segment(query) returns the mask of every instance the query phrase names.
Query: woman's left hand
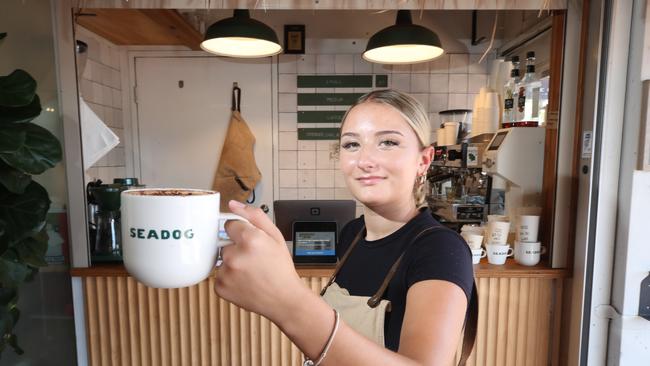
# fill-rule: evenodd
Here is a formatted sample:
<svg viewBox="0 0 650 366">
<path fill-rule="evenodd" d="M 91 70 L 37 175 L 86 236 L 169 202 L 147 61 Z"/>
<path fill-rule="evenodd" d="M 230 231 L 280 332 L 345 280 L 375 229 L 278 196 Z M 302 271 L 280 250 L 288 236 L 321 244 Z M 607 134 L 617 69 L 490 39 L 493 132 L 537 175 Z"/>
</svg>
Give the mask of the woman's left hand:
<svg viewBox="0 0 650 366">
<path fill-rule="evenodd" d="M 289 252 L 282 234 L 262 210 L 231 200 L 229 206 L 231 212 L 246 219 L 249 223 L 242 221 L 228 221 L 225 226 L 226 231 L 235 244 L 221 248 L 223 263 L 216 269 L 215 290 L 220 297 L 239 306 L 262 315 L 277 323 L 291 317 L 289 309 L 303 296 L 309 291 L 296 272 Z"/>
</svg>

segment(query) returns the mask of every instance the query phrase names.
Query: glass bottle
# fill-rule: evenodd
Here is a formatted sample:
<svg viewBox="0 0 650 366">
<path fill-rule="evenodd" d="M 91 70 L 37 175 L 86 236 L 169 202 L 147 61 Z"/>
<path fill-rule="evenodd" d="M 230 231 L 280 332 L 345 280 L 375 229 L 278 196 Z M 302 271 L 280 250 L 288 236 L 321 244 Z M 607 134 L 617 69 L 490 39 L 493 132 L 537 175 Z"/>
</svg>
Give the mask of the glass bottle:
<svg viewBox="0 0 650 366">
<path fill-rule="evenodd" d="M 519 56 L 514 56 L 511 60 L 513 67 L 511 71 L 510 77 L 504 86 L 504 102 L 503 123 L 510 123 L 515 122 L 515 102 L 516 86 L 519 81 L 520 77 L 519 72 Z"/>
<path fill-rule="evenodd" d="M 99 211 L 97 214 L 95 245 L 94 254 L 106 256 L 121 256 L 121 227 L 119 217 L 119 210 L 108 210 L 104 211 Z"/>
<path fill-rule="evenodd" d="M 535 74 L 535 53 L 531 51 L 527 53 L 526 74 L 517 87 L 518 91 L 518 102 L 516 116 L 518 122 L 539 122 L 539 97 L 541 85 Z"/>
</svg>

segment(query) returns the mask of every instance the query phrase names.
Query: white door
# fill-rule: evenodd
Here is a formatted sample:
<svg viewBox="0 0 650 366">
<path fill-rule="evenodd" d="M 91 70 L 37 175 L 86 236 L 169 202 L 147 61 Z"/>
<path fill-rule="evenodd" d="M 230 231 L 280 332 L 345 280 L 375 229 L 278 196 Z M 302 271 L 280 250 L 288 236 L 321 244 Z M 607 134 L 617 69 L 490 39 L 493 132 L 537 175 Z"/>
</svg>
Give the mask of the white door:
<svg viewBox="0 0 650 366">
<path fill-rule="evenodd" d="M 255 206 L 265 204 L 272 208 L 273 195 L 272 164 L 272 58 L 253 60 L 235 60 L 216 57 L 136 57 L 135 68 L 137 91 L 137 112 L 135 150 L 136 170 L 139 165 L 141 181 L 149 187 L 175 187 L 211 189 L 231 115 L 231 97 L 233 83 L 237 82 L 242 91 L 241 112 L 256 138 L 254 150 L 257 164 L 262 174 L 262 181 L 255 189 L 256 195 Z"/>
</svg>

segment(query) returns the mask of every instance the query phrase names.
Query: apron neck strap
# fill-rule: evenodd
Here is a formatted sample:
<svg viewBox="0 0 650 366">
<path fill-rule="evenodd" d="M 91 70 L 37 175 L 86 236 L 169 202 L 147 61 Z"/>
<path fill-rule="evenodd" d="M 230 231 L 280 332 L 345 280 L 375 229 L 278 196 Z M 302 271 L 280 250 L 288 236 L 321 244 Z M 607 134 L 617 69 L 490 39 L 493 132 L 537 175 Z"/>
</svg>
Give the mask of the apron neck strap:
<svg viewBox="0 0 650 366">
<path fill-rule="evenodd" d="M 341 259 L 337 264 L 332 275 L 326 284 L 321 291 L 320 296 L 324 295 L 328 287 L 334 283 L 337 275 L 345 262 L 360 239 L 363 234 L 365 230 L 365 226 L 364 224 L 357 234 Z"/>
</svg>

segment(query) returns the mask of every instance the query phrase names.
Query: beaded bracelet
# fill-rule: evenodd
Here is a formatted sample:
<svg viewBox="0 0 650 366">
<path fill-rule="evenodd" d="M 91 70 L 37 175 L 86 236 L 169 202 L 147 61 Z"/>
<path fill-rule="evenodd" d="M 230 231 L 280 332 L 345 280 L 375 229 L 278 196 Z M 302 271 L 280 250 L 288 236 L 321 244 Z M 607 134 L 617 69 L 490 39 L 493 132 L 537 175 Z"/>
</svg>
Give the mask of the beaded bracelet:
<svg viewBox="0 0 650 366">
<path fill-rule="evenodd" d="M 334 308 L 335 318 L 335 322 L 334 327 L 319 358 L 318 358 L 316 362 L 313 361 L 306 356 L 304 361 L 303 366 L 319 366 L 326 356 L 332 343 L 339 326 L 340 319 L 340 315 L 338 311 Z"/>
</svg>

